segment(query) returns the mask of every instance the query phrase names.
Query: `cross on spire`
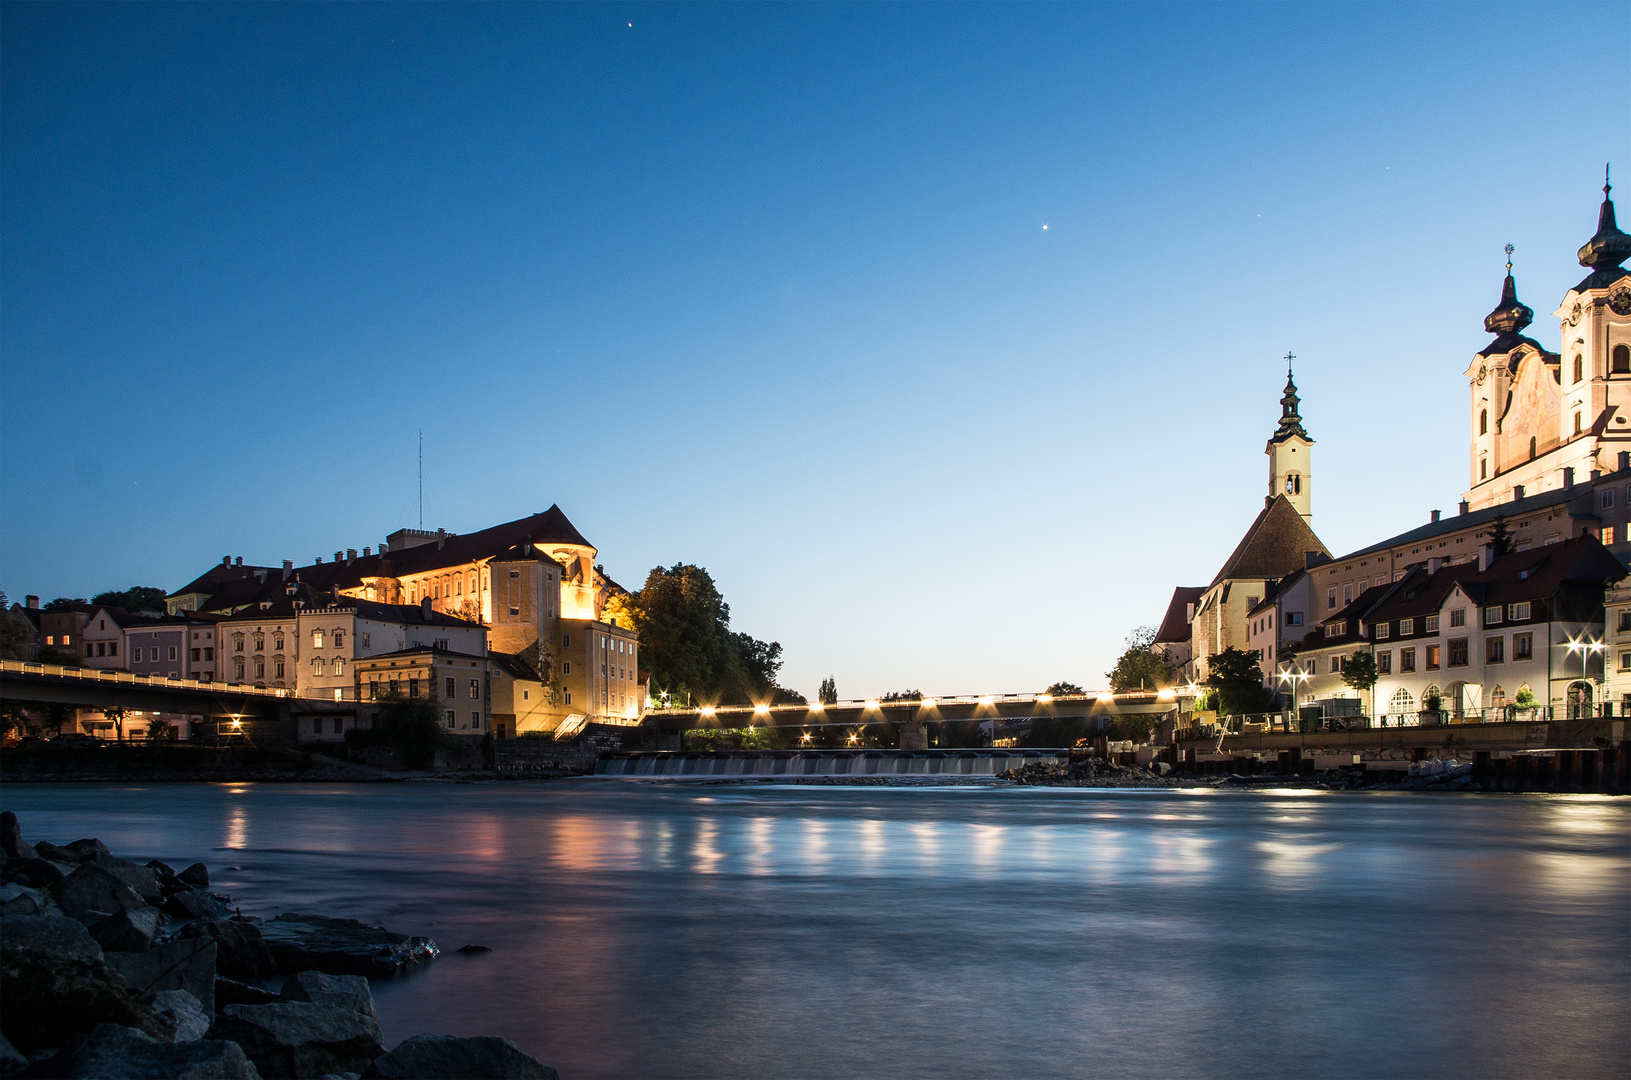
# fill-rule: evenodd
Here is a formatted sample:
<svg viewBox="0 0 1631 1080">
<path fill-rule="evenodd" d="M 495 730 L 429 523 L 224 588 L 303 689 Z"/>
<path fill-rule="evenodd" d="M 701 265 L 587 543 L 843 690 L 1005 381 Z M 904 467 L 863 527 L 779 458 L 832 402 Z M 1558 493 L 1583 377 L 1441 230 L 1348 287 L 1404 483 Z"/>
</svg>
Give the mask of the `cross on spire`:
<svg viewBox="0 0 1631 1080">
<path fill-rule="evenodd" d="M 1291 375 L 1292 371 L 1292 362 L 1295 358 L 1294 352 L 1288 351 L 1285 357 L 1288 363 L 1288 379 Z"/>
<path fill-rule="evenodd" d="M 1504 250 L 1507 257 L 1506 266 L 1508 276 L 1510 276 L 1513 269 L 1512 256 L 1515 250 L 1515 246 L 1509 243 L 1505 245 Z"/>
</svg>

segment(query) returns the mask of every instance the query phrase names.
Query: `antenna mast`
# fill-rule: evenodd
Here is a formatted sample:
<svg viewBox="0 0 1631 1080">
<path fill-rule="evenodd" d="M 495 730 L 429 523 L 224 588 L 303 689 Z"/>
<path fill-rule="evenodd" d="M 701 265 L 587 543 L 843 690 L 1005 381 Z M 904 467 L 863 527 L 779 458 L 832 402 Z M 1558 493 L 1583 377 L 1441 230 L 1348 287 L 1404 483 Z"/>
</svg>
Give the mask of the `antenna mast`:
<svg viewBox="0 0 1631 1080">
<path fill-rule="evenodd" d="M 423 433 L 421 428 L 418 434 L 418 505 L 419 529 L 422 530 L 424 525 L 423 514 Z"/>
</svg>

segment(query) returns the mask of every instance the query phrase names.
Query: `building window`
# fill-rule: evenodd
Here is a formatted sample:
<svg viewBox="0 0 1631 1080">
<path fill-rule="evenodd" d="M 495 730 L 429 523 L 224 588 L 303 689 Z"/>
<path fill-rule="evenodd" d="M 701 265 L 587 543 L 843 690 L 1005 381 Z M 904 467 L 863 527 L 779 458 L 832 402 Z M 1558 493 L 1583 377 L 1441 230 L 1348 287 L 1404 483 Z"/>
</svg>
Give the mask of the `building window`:
<svg viewBox="0 0 1631 1080">
<path fill-rule="evenodd" d="M 1609 488 L 1599 491 L 1599 504 L 1601 509 L 1610 509 L 1614 507 L 1615 503 L 1615 493 L 1613 488 Z"/>
<path fill-rule="evenodd" d="M 1621 632 L 1631 632 L 1631 609 L 1624 609 L 1619 612 L 1617 629 Z M 1515 613 L 1514 619 L 1518 618 Z M 1518 605 L 1514 604 L 1515 609 Z"/>
<path fill-rule="evenodd" d="M 571 639 L 570 634 L 562 634 L 561 644 L 563 649 L 571 647 Z"/>
<path fill-rule="evenodd" d="M 1413 648 L 1406 648 L 1400 650 L 1400 673 L 1414 672 L 1416 668 L 1415 660 L 1417 651 Z"/>
<path fill-rule="evenodd" d="M 284 640 L 284 636 L 280 633 L 275 634 L 273 639 L 274 643 L 274 650 L 281 651 L 285 648 Z"/>
<path fill-rule="evenodd" d="M 1345 606 L 1353 601 L 1353 586 L 1351 583 L 1343 585 L 1343 602 Z"/>
<path fill-rule="evenodd" d="M 239 681 L 243 680 L 245 676 L 245 664 L 241 659 L 234 662 L 235 679 Z"/>
<path fill-rule="evenodd" d="M 471 713 L 471 723 L 470 725 L 473 730 L 480 730 L 482 715 L 479 711 Z"/>
<path fill-rule="evenodd" d="M 1487 434 L 1488 426 L 1488 422 L 1487 409 L 1481 409 L 1479 417 L 1479 435 Z"/>
<path fill-rule="evenodd" d="M 456 713 L 453 709 L 445 712 L 446 722 L 446 727 L 453 730 L 456 726 Z"/>
<path fill-rule="evenodd" d="M 1493 605 L 1485 608 L 1485 619 L 1486 625 L 1498 625 L 1502 623 L 1505 610 L 1503 605 Z"/>
<path fill-rule="evenodd" d="M 1531 616 L 1531 602 L 1516 602 L 1510 605 L 1510 619 L 1513 621 L 1521 621 L 1528 620 Z"/>
<path fill-rule="evenodd" d="M 1458 627 L 1462 627 L 1466 625 L 1466 610 L 1457 608 L 1450 612 L 1450 624 L 1452 628 Z"/>
<path fill-rule="evenodd" d="M 195 663 L 200 662 L 201 658 L 201 648 L 192 648 L 190 651 L 190 660 Z"/>
<path fill-rule="evenodd" d="M 261 634 L 255 634 L 253 641 L 253 645 L 254 651 L 259 652 L 264 651 L 265 645 L 265 637 Z"/>
<path fill-rule="evenodd" d="M 564 690 L 564 704 L 569 705 L 573 704 L 573 695 L 571 689 Z"/>
<path fill-rule="evenodd" d="M 1613 545 L 1615 541 L 1615 526 L 1609 525 L 1602 528 L 1599 541 L 1605 545 Z"/>
<path fill-rule="evenodd" d="M 257 657 L 254 661 L 254 677 L 257 679 L 263 679 L 265 676 L 265 662 L 263 658 Z"/>
<path fill-rule="evenodd" d="M 1457 638 L 1449 641 L 1449 667 L 1466 666 L 1469 662 L 1468 638 Z"/>
<path fill-rule="evenodd" d="M 400 686 L 399 681 L 393 678 L 388 680 L 387 684 L 388 688 L 387 693 L 392 696 L 397 696 L 400 692 Z"/>
<path fill-rule="evenodd" d="M 469 696 L 471 700 L 481 700 L 482 696 L 480 679 L 471 679 L 469 682 Z"/>
<path fill-rule="evenodd" d="M 314 657 L 312 661 L 312 671 L 314 676 L 321 676 L 323 673 L 323 660 L 319 657 Z"/>
<path fill-rule="evenodd" d="M 562 664 L 562 675 L 571 675 L 571 661 L 564 661 Z"/>
<path fill-rule="evenodd" d="M 377 700 L 379 692 L 379 682 L 376 678 L 369 681 L 368 700 Z"/>
<path fill-rule="evenodd" d="M 1439 629 L 1439 616 L 1435 614 L 1424 617 L 1424 633 L 1436 633 Z"/>
<path fill-rule="evenodd" d="M 177 646 L 169 646 L 167 649 L 167 659 L 172 662 L 177 660 L 178 648 Z"/>
<path fill-rule="evenodd" d="M 335 677 L 344 676 L 345 659 L 337 657 L 332 661 L 333 667 L 333 673 Z"/>
<path fill-rule="evenodd" d="M 1533 634 L 1519 634 L 1514 636 L 1513 642 L 1514 646 L 1513 653 L 1515 659 L 1530 659 L 1533 655 Z"/>
<path fill-rule="evenodd" d="M 141 662 L 143 651 L 139 646 L 132 651 L 132 658 L 133 662 Z"/>
<path fill-rule="evenodd" d="M 371 635 L 368 633 L 363 633 L 360 635 L 361 641 L 361 646 L 364 650 L 371 648 Z"/>
<path fill-rule="evenodd" d="M 245 637 L 241 634 L 235 634 L 233 638 L 235 652 L 243 652 L 245 645 Z"/>
<path fill-rule="evenodd" d="M 1327 599 L 1327 610 L 1334 610 L 1337 605 L 1337 591 L 1335 587 L 1328 588 Z"/>
<path fill-rule="evenodd" d="M 1611 372 L 1616 373 L 1631 373 L 1631 346 L 1624 344 L 1615 345 L 1611 354 Z"/>
<path fill-rule="evenodd" d="M 1582 416 L 1581 412 L 1577 411 L 1573 414 L 1573 432 L 1576 436 L 1582 433 Z"/>
<path fill-rule="evenodd" d="M 409 690 L 407 695 L 411 698 L 417 698 L 419 695 L 419 680 L 416 678 L 409 678 L 408 683 Z"/>
<path fill-rule="evenodd" d="M 1408 689 L 1400 686 L 1389 700 L 1389 711 L 1395 714 L 1401 714 L 1410 712 L 1414 710 L 1414 701 Z"/>
<path fill-rule="evenodd" d="M 333 632 L 332 639 L 332 647 L 337 649 L 343 647 L 343 643 L 344 631 L 338 629 Z"/>
<path fill-rule="evenodd" d="M 1425 654 L 1425 670 L 1437 670 L 1441 667 L 1440 658 L 1440 646 L 1436 645 L 1427 645 L 1424 650 Z"/>
<path fill-rule="evenodd" d="M 1377 673 L 1381 675 L 1387 675 L 1392 673 L 1392 651 L 1381 651 L 1376 654 Z"/>
<path fill-rule="evenodd" d="M 213 661 L 213 647 L 205 647 L 203 650 L 203 659 L 207 662 Z M 110 653 L 116 653 L 117 643 L 110 644 Z"/>
<path fill-rule="evenodd" d="M 1529 443 L 1529 459 L 1532 460 L 1537 456 L 1537 437 L 1531 436 Z"/>
<path fill-rule="evenodd" d="M 1303 625 L 1303 613 L 1299 612 L 1286 612 L 1284 615 L 1284 624 L 1290 626 L 1298 626 Z"/>
<path fill-rule="evenodd" d="M 445 681 L 445 696 L 450 699 L 456 697 L 456 679 L 453 677 L 447 677 Z"/>
<path fill-rule="evenodd" d="M 1631 652 L 1620 652 L 1620 662 L 1619 666 L 1621 671 L 1631 671 Z"/>
<path fill-rule="evenodd" d="M 1340 636 L 1346 632 L 1346 620 L 1340 620 L 1332 623 L 1327 623 L 1324 628 L 1324 635 L 1328 638 L 1336 637 Z"/>
<path fill-rule="evenodd" d="M 312 647 L 317 648 L 322 648 L 324 641 L 324 631 L 315 628 L 312 632 Z"/>
<path fill-rule="evenodd" d="M 1387 640 L 1390 636 L 1391 627 L 1389 623 L 1380 623 L 1374 625 L 1374 635 L 1376 640 Z"/>
<path fill-rule="evenodd" d="M 1285 493 L 1289 496 L 1299 495 L 1301 490 L 1300 474 L 1296 473 L 1288 473 L 1285 480 Z"/>
<path fill-rule="evenodd" d="M 1486 640 L 1486 662 L 1492 664 L 1504 662 L 1505 656 L 1505 637 L 1493 637 Z"/>
<path fill-rule="evenodd" d="M 1329 659 L 1329 672 L 1333 674 L 1341 673 L 1342 668 L 1342 656 L 1331 656 Z"/>
<path fill-rule="evenodd" d="M 1487 463 L 1487 459 L 1480 457 L 1480 480 L 1484 480 L 1488 478 Z"/>
<path fill-rule="evenodd" d="M 1399 632 L 1402 637 L 1409 636 L 1414 633 L 1414 619 L 1408 618 L 1400 619 L 1399 628 Z"/>
<path fill-rule="evenodd" d="M 281 680 L 285 674 L 285 663 L 283 659 L 279 658 L 274 660 L 274 677 Z"/>
</svg>

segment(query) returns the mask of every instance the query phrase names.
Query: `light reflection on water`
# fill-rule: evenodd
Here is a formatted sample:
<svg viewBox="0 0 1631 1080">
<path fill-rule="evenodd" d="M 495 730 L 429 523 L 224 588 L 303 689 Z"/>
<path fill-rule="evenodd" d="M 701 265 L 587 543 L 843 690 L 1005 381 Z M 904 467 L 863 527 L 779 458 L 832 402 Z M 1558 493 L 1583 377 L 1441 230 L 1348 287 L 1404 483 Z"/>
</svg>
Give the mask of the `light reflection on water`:
<svg viewBox="0 0 1631 1080">
<path fill-rule="evenodd" d="M 389 1042 L 419 1031 L 507 1035 L 569 1076 L 1343 1076 L 1430 1072 L 1449 1076 L 1624 1075 L 1631 990 L 1631 800 L 1070 790 L 699 787 L 594 782 L 548 785 L 373 786 L 7 786 L 27 836 L 62 842 L 95 833 L 123 855 L 210 864 L 215 881 L 248 911 L 312 910 L 373 920 L 436 938 L 447 954 L 415 976 L 375 987 Z M 471 958 L 452 951 L 471 942 L 496 949 Z"/>
</svg>

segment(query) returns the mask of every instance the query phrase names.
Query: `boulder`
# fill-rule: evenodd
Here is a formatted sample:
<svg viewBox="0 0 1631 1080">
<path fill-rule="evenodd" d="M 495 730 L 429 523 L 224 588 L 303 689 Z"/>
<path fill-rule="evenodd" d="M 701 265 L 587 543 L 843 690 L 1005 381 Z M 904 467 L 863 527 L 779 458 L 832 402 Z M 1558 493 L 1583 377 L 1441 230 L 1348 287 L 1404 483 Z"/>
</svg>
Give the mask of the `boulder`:
<svg viewBox="0 0 1631 1080">
<path fill-rule="evenodd" d="M 159 1041 L 129 1027 L 105 1024 L 97 1026 L 85 1041 L 71 1052 L 67 1069 L 56 1074 L 74 1080 L 124 1078 L 131 1080 L 260 1080 L 260 1075 L 237 1044 L 225 1040 Z"/>
<path fill-rule="evenodd" d="M 491 1036 L 463 1038 L 449 1035 L 422 1034 L 406 1039 L 393 1050 L 373 1061 L 363 1076 L 391 1080 L 440 1080 L 451 1076 L 479 1080 L 558 1080 L 558 1072 L 527 1054 L 510 1040 Z"/>
<path fill-rule="evenodd" d="M 367 977 L 395 977 L 414 965 L 435 957 L 440 952 L 433 941 L 423 937 L 410 937 L 354 920 L 299 913 L 287 913 L 260 925 L 261 932 L 280 968 L 291 971 L 317 970 L 331 974 L 349 974 Z"/>
<path fill-rule="evenodd" d="M 14 811 L 0 811 L 0 850 L 6 859 L 21 858 L 38 858 L 36 851 L 23 840 L 18 819 Z"/>
<path fill-rule="evenodd" d="M 87 838 L 74 841 L 65 846 L 68 851 L 73 853 L 75 857 L 81 861 L 87 860 L 98 854 L 111 855 L 110 849 L 99 839 Z"/>
<path fill-rule="evenodd" d="M 117 912 L 87 924 L 89 931 L 105 951 L 137 953 L 148 950 L 162 923 L 162 916 L 156 909 L 147 907 Z"/>
<path fill-rule="evenodd" d="M 216 945 L 209 939 L 179 939 L 155 946 L 142 953 L 109 953 L 106 958 L 109 967 L 124 980 L 139 997 L 145 998 L 166 990 L 186 990 L 199 1000 L 207 1011 L 214 1011 L 214 992 Z"/>
<path fill-rule="evenodd" d="M 332 975 L 317 971 L 304 971 L 289 978 L 282 987 L 282 999 L 292 1001 L 306 1001 L 350 1010 L 364 1017 L 371 1026 L 376 1038 L 383 1039 L 367 980 L 361 976 L 345 975 Z"/>
<path fill-rule="evenodd" d="M 0 1033 L 0 1077 L 8 1078 L 22 1076 L 29 1066 L 29 1060 L 16 1049 L 4 1036 Z"/>
<path fill-rule="evenodd" d="M 297 1078 L 318 1077 L 327 1073 L 361 1071 L 384 1052 L 374 1026 L 364 1016 L 348 1009 L 309 1002 L 289 1001 L 263 1005 L 229 1005 L 222 1009 L 211 1032 L 213 1037 L 230 1039 L 240 1045 L 265 1078 Z"/>
<path fill-rule="evenodd" d="M 212 894 L 189 888 L 168 895 L 161 906 L 165 912 L 180 919 L 226 920 L 234 913 L 226 904 Z"/>
<path fill-rule="evenodd" d="M 0 920 L 0 942 L 7 953 L 16 947 L 32 946 L 52 951 L 67 957 L 93 963 L 103 961 L 103 949 L 83 924 L 73 919 L 43 916 L 9 917 Z"/>
<path fill-rule="evenodd" d="M 7 940 L 0 969 L 0 1000 L 5 1001 L 0 1013 L 0 1029 L 19 1051 L 30 1054 L 60 1046 L 73 1037 L 87 1034 L 100 1022 L 142 1027 L 158 1033 L 163 1030 L 153 1013 L 138 1002 L 127 985 L 100 960 L 89 960 L 14 937 Z"/>
<path fill-rule="evenodd" d="M 279 995 L 254 985 L 223 977 L 218 975 L 215 980 L 215 1003 L 218 1009 L 230 1004 L 256 1005 L 273 1003 L 282 1000 Z"/>
<path fill-rule="evenodd" d="M 175 875 L 181 883 L 195 888 L 206 889 L 211 884 L 206 865 L 200 862 L 196 862 Z"/>
<path fill-rule="evenodd" d="M 93 863 L 84 863 L 64 878 L 52 890 L 55 901 L 62 910 L 71 917 L 78 917 L 85 911 L 116 912 L 145 906 L 141 897 L 127 885 L 105 869 Z"/>
<path fill-rule="evenodd" d="M 43 914 L 52 908 L 45 890 L 24 886 L 15 882 L 5 882 L 0 888 L 0 917 L 30 916 Z"/>
<path fill-rule="evenodd" d="M 38 857 L 57 863 L 76 865 L 82 860 L 78 853 L 68 848 L 42 841 L 36 843 L 34 847 Z"/>
<path fill-rule="evenodd" d="M 168 1041 L 179 1042 L 195 1041 L 204 1037 L 211 1025 L 211 1019 L 204 1011 L 201 1002 L 189 992 L 181 990 L 167 990 L 153 995 L 149 1007 L 172 1034 Z"/>
<path fill-rule="evenodd" d="M 163 898 L 156 875 L 152 869 L 113 856 L 97 853 L 86 861 L 102 868 L 125 884 L 147 903 L 157 903 Z"/>
<path fill-rule="evenodd" d="M 16 882 L 28 887 L 43 888 L 62 880 L 64 875 L 61 869 L 53 862 L 37 858 L 18 857 L 8 859 L 0 869 L 0 878 L 7 882 Z"/>
<path fill-rule="evenodd" d="M 206 937 L 215 941 L 218 947 L 216 968 L 219 972 L 235 979 L 258 979 L 275 973 L 279 968 L 262 936 L 260 929 L 255 923 L 229 919 L 196 923 L 184 929 L 181 934 L 188 937 Z"/>
</svg>

